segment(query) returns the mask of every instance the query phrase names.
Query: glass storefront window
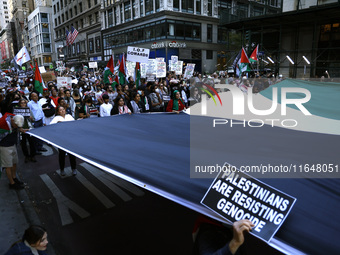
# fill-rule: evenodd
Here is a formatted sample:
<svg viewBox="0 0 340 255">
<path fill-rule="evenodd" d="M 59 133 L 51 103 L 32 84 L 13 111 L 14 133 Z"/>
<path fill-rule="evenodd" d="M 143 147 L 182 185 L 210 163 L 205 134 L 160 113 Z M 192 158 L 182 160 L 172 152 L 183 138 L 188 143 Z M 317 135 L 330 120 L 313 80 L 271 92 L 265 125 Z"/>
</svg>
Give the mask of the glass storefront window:
<svg viewBox="0 0 340 255">
<path fill-rule="evenodd" d="M 108 12 L 108 27 L 112 27 L 113 25 L 113 11 L 111 8 Z"/>
</svg>

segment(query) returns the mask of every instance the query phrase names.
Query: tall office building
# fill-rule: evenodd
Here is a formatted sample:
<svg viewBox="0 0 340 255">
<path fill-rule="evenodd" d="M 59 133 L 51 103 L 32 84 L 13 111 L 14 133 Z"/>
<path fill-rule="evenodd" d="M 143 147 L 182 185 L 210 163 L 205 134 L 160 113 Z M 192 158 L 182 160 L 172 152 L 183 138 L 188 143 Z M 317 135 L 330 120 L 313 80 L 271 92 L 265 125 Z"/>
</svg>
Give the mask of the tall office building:
<svg viewBox="0 0 340 255">
<path fill-rule="evenodd" d="M 53 60 L 52 55 L 54 51 L 54 40 L 52 20 L 52 8 L 47 6 L 38 6 L 28 17 L 28 28 L 29 42 L 31 53 L 31 57 L 37 60 L 39 66 L 44 66 L 49 67 Z"/>
<path fill-rule="evenodd" d="M 8 2 L 6 1 L 0 1 L 0 51 L 0 63 L 2 63 L 7 59 L 9 58 L 10 54 L 10 42 L 6 32 L 10 26 L 11 14 L 9 10 Z"/>
</svg>

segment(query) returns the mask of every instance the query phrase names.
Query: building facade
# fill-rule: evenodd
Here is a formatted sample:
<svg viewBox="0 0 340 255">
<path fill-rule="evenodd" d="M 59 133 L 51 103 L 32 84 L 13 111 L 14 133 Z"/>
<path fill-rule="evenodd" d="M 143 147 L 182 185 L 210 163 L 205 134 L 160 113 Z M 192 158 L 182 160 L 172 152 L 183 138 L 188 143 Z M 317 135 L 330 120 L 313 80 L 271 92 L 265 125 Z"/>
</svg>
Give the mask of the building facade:
<svg viewBox="0 0 340 255">
<path fill-rule="evenodd" d="M 53 20 L 54 26 L 56 47 L 58 54 L 56 54 L 56 58 L 61 61 L 65 61 L 69 65 L 76 65 L 87 64 L 88 61 L 102 61 L 101 36 L 101 31 L 100 8 L 101 4 L 99 0 L 89 0 L 85 1 L 79 0 L 52 0 L 53 16 Z M 74 27 L 79 33 L 72 45 L 67 45 L 66 40 L 66 30 L 71 32 L 71 27 Z"/>
<path fill-rule="evenodd" d="M 340 73 L 339 69 L 340 63 L 340 32 L 339 23 L 340 3 L 336 0 L 286 0 L 282 1 L 262 1 L 266 3 L 281 5 L 283 11 L 276 14 L 269 13 L 260 16 L 250 15 L 244 18 L 237 16 L 228 20 L 224 20 L 223 24 L 228 31 L 229 35 L 232 33 L 237 33 L 241 35 L 242 40 L 241 44 L 250 54 L 256 45 L 259 45 L 260 65 L 260 70 L 271 70 L 277 74 L 281 74 L 285 77 L 298 78 L 320 77 L 327 76 L 326 70 L 332 77 L 339 77 Z M 248 14 L 251 10 L 251 1 L 249 1 L 248 8 Z M 238 53 L 235 51 L 230 51 L 234 55 Z M 244 1 L 240 1 L 242 5 Z"/>
<path fill-rule="evenodd" d="M 10 52 L 10 41 L 8 37 L 8 33 L 7 32 L 10 27 L 11 13 L 9 9 L 8 2 L 6 1 L 0 1 L 0 51 L 0 63 L 2 63 L 9 58 Z"/>
<path fill-rule="evenodd" d="M 217 52 L 223 49 L 224 45 L 220 43 L 218 34 L 219 28 L 218 1 L 214 0 L 197 0 L 193 1 L 179 0 L 162 0 L 158 1 L 150 0 L 140 0 L 118 1 L 106 0 L 102 2 L 102 23 L 103 53 L 106 61 L 112 53 L 115 57 L 116 62 L 122 53 L 126 52 L 128 46 L 136 46 L 150 49 L 150 58 L 164 58 L 167 64 L 172 55 L 176 55 L 181 60 L 185 63 L 196 63 L 196 71 L 211 73 L 216 70 L 217 56 Z"/>
<path fill-rule="evenodd" d="M 54 45 L 54 36 L 52 22 L 52 7 L 38 6 L 28 17 L 28 31 L 31 59 L 37 60 L 39 66 L 44 66 L 48 67 L 52 64 L 53 60 L 53 52 L 55 52 Z"/>
</svg>

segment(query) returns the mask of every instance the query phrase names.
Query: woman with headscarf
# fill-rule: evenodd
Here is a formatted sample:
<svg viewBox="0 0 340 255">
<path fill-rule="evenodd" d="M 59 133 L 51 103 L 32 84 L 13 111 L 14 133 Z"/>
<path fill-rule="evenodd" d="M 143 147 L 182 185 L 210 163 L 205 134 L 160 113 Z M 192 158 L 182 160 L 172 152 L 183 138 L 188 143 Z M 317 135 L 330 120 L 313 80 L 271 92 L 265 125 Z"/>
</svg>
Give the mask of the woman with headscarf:
<svg viewBox="0 0 340 255">
<path fill-rule="evenodd" d="M 166 111 L 169 112 L 174 112 L 179 113 L 181 111 L 186 109 L 183 101 L 180 96 L 180 92 L 177 90 L 176 89 L 173 93 L 173 99 L 170 100 L 167 107 Z"/>
</svg>

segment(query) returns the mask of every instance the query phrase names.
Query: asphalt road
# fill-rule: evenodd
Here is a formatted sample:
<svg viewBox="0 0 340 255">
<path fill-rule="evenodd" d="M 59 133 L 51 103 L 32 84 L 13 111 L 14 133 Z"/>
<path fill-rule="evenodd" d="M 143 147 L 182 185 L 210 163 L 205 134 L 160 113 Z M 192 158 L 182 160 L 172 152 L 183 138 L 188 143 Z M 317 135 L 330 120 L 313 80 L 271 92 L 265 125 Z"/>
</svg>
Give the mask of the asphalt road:
<svg viewBox="0 0 340 255">
<path fill-rule="evenodd" d="M 78 175 L 72 177 L 67 156 L 66 161 L 66 177 L 59 176 L 58 153 L 54 148 L 44 145 L 48 151 L 36 157 L 38 162 L 25 163 L 21 160 L 18 170 L 21 178 L 26 184 L 26 189 L 39 218 L 47 230 L 50 243 L 57 254 L 73 255 L 113 254 L 190 254 L 192 247 L 192 229 L 197 216 L 195 212 L 102 171 L 77 159 Z"/>
<path fill-rule="evenodd" d="M 73 177 L 69 166 L 68 155 L 66 159 L 65 177 L 60 176 L 58 161 L 58 151 L 53 147 L 43 145 L 48 151 L 36 157 L 37 162 L 24 163 L 23 156 L 20 148 L 18 147 L 20 162 L 18 166 L 18 173 L 20 177 L 26 184 L 26 191 L 42 225 L 47 229 L 50 246 L 48 254 L 55 255 L 86 255 L 111 254 L 128 255 L 132 254 L 151 255 L 190 255 L 193 249 L 192 232 L 198 213 L 184 207 L 125 181 L 77 159 L 78 174 Z M 246 238 L 246 250 L 248 254 L 283 254 L 253 236 L 249 235 Z"/>
</svg>

